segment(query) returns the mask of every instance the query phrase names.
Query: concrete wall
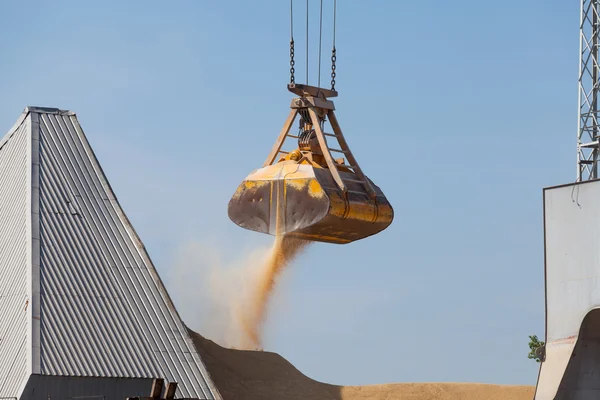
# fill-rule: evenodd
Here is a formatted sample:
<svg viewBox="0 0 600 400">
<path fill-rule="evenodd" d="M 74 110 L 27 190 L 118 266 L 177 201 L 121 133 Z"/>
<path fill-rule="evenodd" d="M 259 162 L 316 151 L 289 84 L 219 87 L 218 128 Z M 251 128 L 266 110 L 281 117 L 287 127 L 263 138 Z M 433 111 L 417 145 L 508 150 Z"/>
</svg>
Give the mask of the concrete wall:
<svg viewBox="0 0 600 400">
<path fill-rule="evenodd" d="M 600 314 L 594 310 L 600 307 L 600 181 L 593 181 L 580 184 L 549 188 L 544 191 L 545 237 L 546 309 L 546 358 L 541 367 L 535 400 L 568 399 L 586 400 L 600 398 Z"/>
<path fill-rule="evenodd" d="M 600 398 L 600 308 L 590 312 L 585 318 L 579 334 L 578 339 L 567 368 L 559 387 L 556 399 L 564 400 L 571 399 L 596 399 Z"/>
</svg>

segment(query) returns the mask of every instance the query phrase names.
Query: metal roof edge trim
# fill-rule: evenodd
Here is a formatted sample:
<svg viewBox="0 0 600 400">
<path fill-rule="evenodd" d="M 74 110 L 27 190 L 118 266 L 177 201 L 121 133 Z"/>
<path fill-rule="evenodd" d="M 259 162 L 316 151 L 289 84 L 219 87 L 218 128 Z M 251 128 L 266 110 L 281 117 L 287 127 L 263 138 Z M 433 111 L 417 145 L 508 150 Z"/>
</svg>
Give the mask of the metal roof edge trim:
<svg viewBox="0 0 600 400">
<path fill-rule="evenodd" d="M 545 187 L 544 186 L 543 191 L 544 191 L 562 188 L 567 187 L 582 185 L 586 184 L 600 181 L 600 179 L 590 179 L 592 180 L 578 181 L 577 181 L 569 183 L 551 186 Z"/>
<path fill-rule="evenodd" d="M 75 113 L 69 110 L 64 110 L 56 108 L 50 107 L 28 106 L 24 109 L 24 113 L 32 112 L 35 113 L 51 114 L 67 116 L 72 116 L 76 115 Z"/>
<path fill-rule="evenodd" d="M 33 260 L 35 257 L 33 243 L 33 227 L 34 223 L 32 209 L 33 203 L 32 199 L 33 195 L 33 165 L 34 153 L 32 135 L 31 117 L 29 116 L 29 122 L 28 127 L 26 124 L 27 144 L 26 150 L 27 152 L 27 183 L 26 204 L 27 212 L 26 216 L 27 242 L 27 304 L 26 308 L 27 328 L 26 347 L 27 345 L 27 371 L 30 376 L 33 372 L 35 360 L 33 353 L 33 342 L 34 330 L 32 306 L 33 292 L 33 284 L 32 280 L 34 267 Z"/>
<path fill-rule="evenodd" d="M 30 252 L 28 284 L 29 296 L 28 317 L 30 325 L 29 330 L 30 337 L 28 341 L 30 362 L 29 373 L 34 374 L 41 374 L 41 349 L 40 336 L 41 332 L 40 277 L 41 253 L 40 221 L 40 132 L 39 113 L 31 112 L 29 116 L 29 124 L 28 153 L 29 161 L 28 170 L 29 188 L 28 199 L 28 247 Z"/>
</svg>

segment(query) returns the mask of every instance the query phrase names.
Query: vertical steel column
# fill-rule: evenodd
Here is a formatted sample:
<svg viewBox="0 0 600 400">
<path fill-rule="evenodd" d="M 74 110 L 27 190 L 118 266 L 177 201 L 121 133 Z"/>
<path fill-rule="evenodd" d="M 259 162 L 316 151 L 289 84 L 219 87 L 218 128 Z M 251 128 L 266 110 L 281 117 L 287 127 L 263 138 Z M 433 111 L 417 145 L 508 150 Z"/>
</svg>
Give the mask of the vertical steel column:
<svg viewBox="0 0 600 400">
<path fill-rule="evenodd" d="M 598 101 L 600 68 L 598 63 L 599 27 L 599 8 L 600 0 L 581 0 L 580 41 L 579 99 L 578 142 L 578 181 L 584 181 L 598 178 L 598 159 L 600 146 L 599 141 L 599 120 Z"/>
</svg>

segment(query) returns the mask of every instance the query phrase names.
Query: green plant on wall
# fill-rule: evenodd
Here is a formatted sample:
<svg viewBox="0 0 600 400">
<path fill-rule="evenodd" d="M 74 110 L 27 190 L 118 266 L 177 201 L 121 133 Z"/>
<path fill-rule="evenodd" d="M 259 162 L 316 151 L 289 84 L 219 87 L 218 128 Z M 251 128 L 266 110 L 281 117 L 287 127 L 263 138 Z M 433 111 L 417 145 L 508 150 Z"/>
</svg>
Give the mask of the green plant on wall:
<svg viewBox="0 0 600 400">
<path fill-rule="evenodd" d="M 537 336 L 538 335 L 532 335 L 528 337 L 530 340 L 529 345 L 530 351 L 528 355 L 529 360 L 530 359 L 535 359 L 538 363 L 542 361 L 543 346 L 544 347 L 545 346 L 545 342 L 539 340 Z"/>
</svg>

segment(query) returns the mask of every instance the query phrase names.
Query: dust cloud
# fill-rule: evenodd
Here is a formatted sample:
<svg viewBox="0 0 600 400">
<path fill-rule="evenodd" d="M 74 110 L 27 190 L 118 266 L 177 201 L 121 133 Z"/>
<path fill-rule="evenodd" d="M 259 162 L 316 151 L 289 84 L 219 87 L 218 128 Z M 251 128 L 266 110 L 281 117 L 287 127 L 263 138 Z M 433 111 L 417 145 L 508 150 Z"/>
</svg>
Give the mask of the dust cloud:
<svg viewBox="0 0 600 400">
<path fill-rule="evenodd" d="M 278 235 L 271 247 L 254 248 L 244 252 L 234 261 L 223 262 L 222 256 L 227 253 L 220 252 L 216 246 L 195 242 L 191 242 L 179 249 L 174 263 L 169 272 L 168 284 L 182 318 L 190 328 L 197 330 L 221 345 L 232 348 L 253 350 L 262 349 L 262 334 L 268 316 L 270 303 L 274 300 L 278 283 L 284 271 L 305 248 L 309 242 Z"/>
</svg>

